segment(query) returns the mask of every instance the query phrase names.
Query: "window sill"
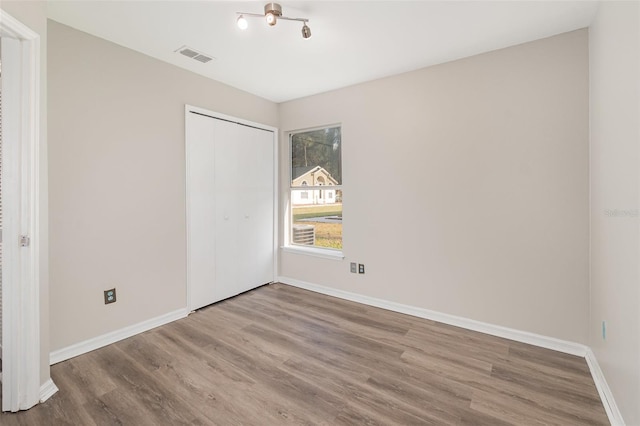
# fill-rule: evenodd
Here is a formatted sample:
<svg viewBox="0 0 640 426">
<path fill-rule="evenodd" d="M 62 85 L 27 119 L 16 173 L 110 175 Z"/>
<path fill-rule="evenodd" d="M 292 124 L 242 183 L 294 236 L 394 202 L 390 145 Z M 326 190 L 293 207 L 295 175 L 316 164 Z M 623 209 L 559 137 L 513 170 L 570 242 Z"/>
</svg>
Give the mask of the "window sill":
<svg viewBox="0 0 640 426">
<path fill-rule="evenodd" d="M 301 254 L 316 257 L 333 260 L 343 260 L 344 258 L 342 251 L 324 249 L 312 247 L 292 246 L 280 246 L 281 250 L 285 252 L 297 254 Z"/>
</svg>

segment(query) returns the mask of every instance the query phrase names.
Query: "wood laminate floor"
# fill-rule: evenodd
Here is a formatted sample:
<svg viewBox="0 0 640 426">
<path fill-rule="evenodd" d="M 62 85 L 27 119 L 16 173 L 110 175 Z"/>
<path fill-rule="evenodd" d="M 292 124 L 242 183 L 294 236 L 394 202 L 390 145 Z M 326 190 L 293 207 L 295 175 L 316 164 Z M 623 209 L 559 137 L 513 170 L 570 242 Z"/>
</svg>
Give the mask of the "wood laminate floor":
<svg viewBox="0 0 640 426">
<path fill-rule="evenodd" d="M 0 425 L 272 425 L 297 424 L 320 425 L 404 425 L 453 424 L 486 425 L 598 425 L 609 423 L 584 359 L 549 350 L 354 303 L 279 284 L 266 286 L 201 310 L 180 320 L 53 366 L 50 375 L 61 390 L 48 401 L 26 412 L 0 415 Z"/>
</svg>

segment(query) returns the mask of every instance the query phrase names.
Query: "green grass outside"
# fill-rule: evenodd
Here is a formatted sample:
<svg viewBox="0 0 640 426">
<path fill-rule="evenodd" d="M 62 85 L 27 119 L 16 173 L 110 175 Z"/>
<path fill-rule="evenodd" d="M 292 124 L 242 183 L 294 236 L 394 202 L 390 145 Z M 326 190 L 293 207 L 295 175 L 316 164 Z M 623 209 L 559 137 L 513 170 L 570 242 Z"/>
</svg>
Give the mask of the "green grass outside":
<svg viewBox="0 0 640 426">
<path fill-rule="evenodd" d="M 314 225 L 316 238 L 315 247 L 323 247 L 335 249 L 342 249 L 342 223 L 325 223 L 305 221 L 299 223 L 304 224 Z M 334 216 L 342 216 L 342 204 L 333 204 L 331 205 L 293 207 L 293 222 L 296 223 L 301 219 L 305 219 L 317 217 Z"/>
<path fill-rule="evenodd" d="M 342 216 L 342 204 L 332 204 L 334 205 L 316 206 L 293 207 L 293 218 L 294 222 L 300 219 L 304 219 L 316 217 L 333 216 Z"/>
</svg>

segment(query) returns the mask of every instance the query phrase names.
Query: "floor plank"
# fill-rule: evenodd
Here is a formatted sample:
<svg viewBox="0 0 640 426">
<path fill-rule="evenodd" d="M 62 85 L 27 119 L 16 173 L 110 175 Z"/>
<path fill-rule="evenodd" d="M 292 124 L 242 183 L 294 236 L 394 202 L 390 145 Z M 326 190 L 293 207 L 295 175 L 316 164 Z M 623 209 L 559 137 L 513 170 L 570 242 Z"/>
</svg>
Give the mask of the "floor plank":
<svg viewBox="0 0 640 426">
<path fill-rule="evenodd" d="M 443 324 L 346 301 L 276 283 L 202 309 L 188 317 L 53 366 L 50 374 L 61 390 L 48 401 L 25 412 L 0 414 L 0 425 L 278 425 L 283 424 L 334 425 L 445 425 L 609 425 L 585 359 Z"/>
</svg>

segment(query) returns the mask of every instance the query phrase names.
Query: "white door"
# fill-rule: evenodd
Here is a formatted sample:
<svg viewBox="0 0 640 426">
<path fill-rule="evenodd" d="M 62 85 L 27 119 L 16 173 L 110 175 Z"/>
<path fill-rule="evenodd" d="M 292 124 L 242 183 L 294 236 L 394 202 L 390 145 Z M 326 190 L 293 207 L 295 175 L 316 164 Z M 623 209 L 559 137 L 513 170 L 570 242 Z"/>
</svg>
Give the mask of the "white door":
<svg viewBox="0 0 640 426">
<path fill-rule="evenodd" d="M 186 118 L 187 164 L 188 246 L 188 272 L 189 306 L 193 310 L 235 295 L 272 281 L 274 274 L 274 132 L 252 127 L 234 122 L 188 112 Z"/>
<path fill-rule="evenodd" d="M 213 255 L 215 251 L 215 186 L 214 144 L 216 129 L 209 117 L 188 113 L 186 117 L 187 202 L 188 252 L 188 284 L 194 284 L 189 287 L 189 306 L 192 310 L 202 306 L 199 301 L 215 300 L 213 280 L 215 273 L 215 259 Z"/>
<path fill-rule="evenodd" d="M 235 295 L 242 291 L 237 291 L 241 258 L 243 250 L 243 242 L 238 234 L 240 222 L 240 208 L 238 200 L 242 195 L 243 188 L 239 180 L 241 176 L 241 165 L 242 159 L 239 158 L 240 146 L 245 143 L 240 133 L 240 126 L 236 123 L 232 123 L 209 118 L 213 126 L 221 129 L 214 141 L 215 149 L 214 157 L 215 181 L 213 193 L 216 199 L 217 206 L 214 217 L 215 223 L 215 250 L 213 256 L 216 265 L 214 276 L 214 298 L 200 301 L 199 305 L 203 306 Z M 209 285 L 204 281 L 202 285 Z M 194 282 L 195 286 L 200 285 Z"/>
<path fill-rule="evenodd" d="M 258 282 L 262 284 L 272 281 L 274 273 L 273 268 L 274 255 L 273 233 L 274 219 L 274 187 L 275 165 L 273 160 L 274 156 L 274 137 L 273 132 L 252 128 L 244 128 L 245 140 L 251 141 L 243 146 L 241 156 L 255 166 L 243 173 L 243 185 L 245 189 L 241 203 L 243 209 L 241 219 L 242 225 L 239 233 L 248 244 L 244 245 L 246 266 L 242 269 L 244 273 L 243 278 L 246 283 Z"/>
<path fill-rule="evenodd" d="M 219 212 L 218 217 L 220 225 L 218 229 L 224 243 L 216 245 L 216 258 L 221 266 L 217 268 L 216 283 L 219 289 L 219 299 L 227 298 L 272 281 L 273 277 L 274 169 L 274 141 L 273 132 L 236 124 L 236 142 L 225 143 L 221 155 L 216 158 L 226 166 L 216 167 L 216 177 Z M 224 161 L 234 156 L 236 161 Z"/>
<path fill-rule="evenodd" d="M 47 400 L 57 389 L 51 380 L 41 384 L 40 313 L 40 281 L 39 262 L 41 250 L 39 227 L 39 194 L 38 161 L 40 142 L 39 118 L 40 36 L 0 8 L 0 34 L 2 69 L 2 172 L 3 234 L 2 266 L 2 411 L 27 410 L 38 402 Z M 48 377 L 48 367 L 45 372 Z"/>
</svg>

